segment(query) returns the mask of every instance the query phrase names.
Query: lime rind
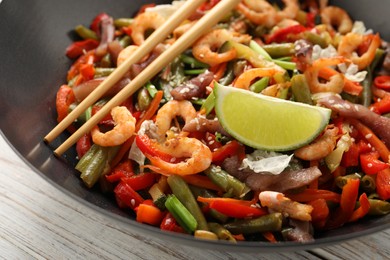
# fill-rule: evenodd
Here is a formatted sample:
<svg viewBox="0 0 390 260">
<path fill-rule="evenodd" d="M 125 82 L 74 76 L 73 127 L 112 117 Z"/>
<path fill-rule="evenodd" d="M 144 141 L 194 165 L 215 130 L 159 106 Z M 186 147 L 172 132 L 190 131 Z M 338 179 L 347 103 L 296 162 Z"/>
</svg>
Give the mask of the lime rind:
<svg viewBox="0 0 390 260">
<path fill-rule="evenodd" d="M 222 127 L 233 137 L 244 144 L 253 148 L 271 151 L 290 151 L 303 146 L 311 142 L 322 132 L 329 122 L 331 111 L 329 109 L 271 97 L 241 89 L 216 84 L 214 89 L 215 97 L 215 110 Z"/>
</svg>

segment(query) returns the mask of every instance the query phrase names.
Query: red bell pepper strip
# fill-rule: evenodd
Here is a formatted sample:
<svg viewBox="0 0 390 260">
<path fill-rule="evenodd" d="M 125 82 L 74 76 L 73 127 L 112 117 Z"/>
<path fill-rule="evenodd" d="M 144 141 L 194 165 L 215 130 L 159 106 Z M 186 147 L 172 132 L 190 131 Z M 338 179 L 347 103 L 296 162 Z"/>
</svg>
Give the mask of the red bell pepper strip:
<svg viewBox="0 0 390 260">
<path fill-rule="evenodd" d="M 141 190 L 149 187 L 153 185 L 156 181 L 156 175 L 152 173 L 142 173 L 140 174 L 134 175 L 130 177 L 126 177 L 121 179 L 121 181 L 126 183 L 132 187 L 135 191 Z"/>
<path fill-rule="evenodd" d="M 210 0 L 202 4 L 199 8 L 199 10 L 203 11 L 207 11 L 211 9 L 217 4 L 221 1 L 219 0 Z"/>
<path fill-rule="evenodd" d="M 167 212 L 160 225 L 160 229 L 162 230 L 174 232 L 181 233 L 186 233 L 186 231 L 178 224 L 176 220 L 171 213 Z"/>
<path fill-rule="evenodd" d="M 117 182 L 121 180 L 123 178 L 130 177 L 134 175 L 132 161 L 128 159 L 124 161 L 115 166 L 111 173 L 107 175 L 106 174 L 106 179 L 110 182 Z"/>
<path fill-rule="evenodd" d="M 173 162 L 177 159 L 172 156 L 159 150 L 156 146 L 156 141 L 151 139 L 146 135 L 137 135 L 135 140 L 138 147 L 142 152 L 143 153 L 148 155 L 155 156 L 165 161 L 169 162 Z"/>
<path fill-rule="evenodd" d="M 367 193 L 363 193 L 359 198 L 359 201 L 360 205 L 353 213 L 351 217 L 348 221 L 348 222 L 352 222 L 357 220 L 365 216 L 369 211 L 370 207 L 370 203 L 366 194 Z"/>
<path fill-rule="evenodd" d="M 273 243 L 277 243 L 278 242 L 275 237 L 273 233 L 271 232 L 263 232 L 262 234 L 266 240 L 267 239 L 269 242 Z"/>
<path fill-rule="evenodd" d="M 378 151 L 379 154 L 381 158 L 384 162 L 388 162 L 390 157 L 390 152 L 386 145 L 375 135 L 372 130 L 357 120 L 355 119 L 349 119 L 351 123 L 359 132 L 362 136 L 364 136 L 368 143 L 370 143 L 372 147 L 374 147 L 376 151 Z"/>
<path fill-rule="evenodd" d="M 344 187 L 343 186 L 340 202 L 340 207 L 333 213 L 335 213 L 332 217 L 326 224 L 326 228 L 329 229 L 338 228 L 344 224 L 352 217 L 358 196 L 360 181 L 359 179 L 349 179 Z"/>
<path fill-rule="evenodd" d="M 375 174 L 382 170 L 389 168 L 390 165 L 382 161 L 378 160 L 379 156 L 378 152 L 371 152 L 369 153 L 362 154 L 361 153 L 360 158 L 361 167 L 364 173 L 370 175 Z"/>
<path fill-rule="evenodd" d="M 56 96 L 56 103 L 57 117 L 57 121 L 60 122 L 68 115 L 70 105 L 75 102 L 75 96 L 73 90 L 67 85 L 62 85 L 59 89 Z"/>
<path fill-rule="evenodd" d="M 76 149 L 79 160 L 80 159 L 86 154 L 91 147 L 91 135 L 89 134 L 85 134 L 77 141 L 76 145 Z"/>
<path fill-rule="evenodd" d="M 313 209 L 311 213 L 312 221 L 314 227 L 319 228 L 325 227 L 324 226 L 329 215 L 329 209 L 325 199 L 317 199 L 306 203 L 314 208 Z"/>
<path fill-rule="evenodd" d="M 389 91 L 390 89 L 390 76 L 386 75 L 382 75 L 384 76 L 377 76 L 374 80 L 374 85 L 378 88 L 383 89 Z"/>
<path fill-rule="evenodd" d="M 140 204 L 136 209 L 136 220 L 137 222 L 149 224 L 155 226 L 159 226 L 161 223 L 164 217 L 164 212 L 163 212 L 159 209 L 152 203 L 151 204 L 146 201 L 145 202 Z"/>
<path fill-rule="evenodd" d="M 99 42 L 97 40 L 91 39 L 87 39 L 85 40 L 77 41 L 73 43 L 66 48 L 66 56 L 67 56 L 71 59 L 76 59 L 87 51 L 93 50 L 99 46 Z"/>
<path fill-rule="evenodd" d="M 257 217 L 262 216 L 268 214 L 267 210 L 260 208 L 254 207 L 252 201 L 245 201 L 227 198 L 208 198 L 198 197 L 197 201 L 204 202 L 209 202 L 209 208 L 217 211 L 227 216 L 235 218 L 240 218 Z"/>
<path fill-rule="evenodd" d="M 72 65 L 68 72 L 67 76 L 67 80 L 69 81 L 71 80 L 79 74 L 80 74 L 80 69 L 82 65 L 87 64 L 91 64 L 91 65 L 95 62 L 97 58 L 95 55 L 93 50 L 91 50 L 84 54 L 79 57 Z"/>
<path fill-rule="evenodd" d="M 108 14 L 104 13 L 100 13 L 93 19 L 91 23 L 90 28 L 92 30 L 98 35 L 100 36 L 100 25 L 102 21 L 103 20 L 110 17 Z"/>
<path fill-rule="evenodd" d="M 211 133 L 207 132 L 206 131 L 204 138 L 199 138 L 197 139 L 201 140 L 203 139 L 211 151 L 215 151 L 219 148 L 223 146 L 222 145 L 220 142 L 218 142 L 215 135 Z"/>
<path fill-rule="evenodd" d="M 160 102 L 163 96 L 163 91 L 159 90 L 156 94 L 148 108 L 144 114 L 143 117 L 138 120 L 137 121 L 136 125 L 135 132 L 138 132 L 142 123 L 146 120 L 147 120 L 151 119 L 158 109 L 160 104 Z M 134 135 L 133 137 L 129 138 L 120 148 L 120 149 L 116 155 L 113 159 L 110 166 L 114 166 L 121 161 L 123 157 L 128 151 L 133 143 L 135 139 Z"/>
<path fill-rule="evenodd" d="M 358 166 L 359 164 L 359 159 L 360 151 L 359 146 L 356 142 L 352 143 L 348 150 L 349 151 L 344 152 L 343 155 L 342 159 L 341 164 L 343 167 L 351 167 Z"/>
<path fill-rule="evenodd" d="M 374 103 L 370 106 L 370 110 L 371 110 L 376 113 L 382 115 L 390 112 L 390 95 L 386 95 L 385 97 Z"/>
<path fill-rule="evenodd" d="M 337 203 L 341 202 L 340 201 L 340 194 L 328 190 L 312 189 L 305 189 L 305 190 L 299 193 L 295 194 L 286 194 L 286 197 L 290 198 L 291 200 L 303 203 L 309 202 L 318 199 L 323 199 Z"/>
<path fill-rule="evenodd" d="M 377 193 L 381 199 L 385 200 L 389 200 L 390 198 L 390 169 L 388 168 L 378 172 L 376 178 L 376 183 Z"/>
<path fill-rule="evenodd" d="M 95 69 L 93 64 L 84 64 L 80 66 L 80 74 L 84 82 L 93 79 L 95 75 Z"/>
<path fill-rule="evenodd" d="M 115 123 L 111 115 L 112 114 L 107 114 L 100 120 L 98 124 L 100 125 L 111 126 L 113 127 L 115 124 Z M 103 106 L 104 105 L 94 105 L 92 108 L 91 112 L 92 116 L 99 112 L 99 110 L 101 110 Z"/>
<path fill-rule="evenodd" d="M 127 183 L 120 181 L 116 187 L 115 186 L 114 192 L 117 203 L 120 208 L 130 208 L 134 210 L 138 206 L 145 200 Z"/>
<path fill-rule="evenodd" d="M 289 41 L 291 36 L 294 35 L 296 35 L 305 31 L 308 30 L 307 28 L 301 25 L 293 25 L 288 27 L 279 29 L 267 37 L 266 42 L 268 44 L 275 42 L 276 43 L 280 43 Z"/>
<path fill-rule="evenodd" d="M 212 161 L 215 162 L 220 162 L 229 157 L 237 154 L 243 146 L 238 142 L 235 140 L 229 142 L 223 146 L 212 152 Z"/>
</svg>

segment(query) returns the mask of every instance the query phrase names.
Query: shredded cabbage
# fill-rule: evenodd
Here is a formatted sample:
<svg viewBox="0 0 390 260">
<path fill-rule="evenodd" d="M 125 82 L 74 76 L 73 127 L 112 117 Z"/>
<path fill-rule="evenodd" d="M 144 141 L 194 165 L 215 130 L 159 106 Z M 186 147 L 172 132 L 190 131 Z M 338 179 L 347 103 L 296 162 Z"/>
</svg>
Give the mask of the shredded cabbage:
<svg viewBox="0 0 390 260">
<path fill-rule="evenodd" d="M 261 150 L 255 150 L 252 154 L 248 154 L 242 163 L 241 169 L 250 167 L 249 168 L 257 173 L 270 173 L 274 175 L 280 174 L 286 168 L 287 168 L 290 162 L 293 155 L 288 156 L 284 154 L 274 152 L 270 152 Z"/>
</svg>

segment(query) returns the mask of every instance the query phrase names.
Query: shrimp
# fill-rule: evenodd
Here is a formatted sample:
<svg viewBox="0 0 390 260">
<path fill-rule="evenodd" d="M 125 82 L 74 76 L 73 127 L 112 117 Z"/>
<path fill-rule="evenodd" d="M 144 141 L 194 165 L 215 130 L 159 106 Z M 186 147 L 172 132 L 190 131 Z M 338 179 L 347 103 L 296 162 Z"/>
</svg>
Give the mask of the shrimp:
<svg viewBox="0 0 390 260">
<path fill-rule="evenodd" d="M 197 116 L 196 111 L 191 102 L 186 100 L 180 101 L 175 100 L 171 100 L 161 107 L 158 112 L 156 118 L 157 134 L 160 140 L 164 140 L 166 133 L 171 127 L 171 123 L 173 119 L 177 116 L 181 116 L 184 120 L 186 125 L 188 123 Z"/>
<path fill-rule="evenodd" d="M 175 137 L 167 140 L 161 144 L 157 142 L 154 143 L 155 148 L 176 158 L 186 158 L 178 163 L 172 162 L 168 162 L 156 156 L 146 154 L 152 165 L 145 167 L 164 175 L 174 174 L 181 175 L 189 175 L 198 173 L 204 171 L 211 165 L 212 159 L 212 153 L 208 147 L 199 140 L 195 138 L 181 137 Z"/>
<path fill-rule="evenodd" d="M 283 0 L 285 7 L 282 11 L 277 11 L 271 4 L 264 0 L 243 0 L 236 8 L 249 20 L 254 23 L 258 25 L 263 25 L 269 28 L 273 27 L 276 24 L 280 21 L 286 18 L 292 19 L 295 18 L 298 13 L 299 9 L 298 0 Z"/>
<path fill-rule="evenodd" d="M 254 23 L 258 25 L 263 25 L 269 28 L 273 26 L 277 23 L 276 18 L 276 10 L 271 4 L 264 0 L 244 0 L 239 3 L 237 7 L 238 11 L 242 13 L 247 19 Z"/>
<path fill-rule="evenodd" d="M 310 88 L 311 93 L 327 92 L 340 93 L 342 92 L 344 85 L 344 77 L 342 73 L 338 73 L 330 77 L 330 80 L 326 83 L 320 83 L 318 78 L 320 70 L 325 67 L 332 66 L 345 62 L 347 60 L 343 57 L 335 57 L 331 58 L 321 58 L 313 62 L 313 64 L 306 69 L 304 73 Z"/>
<path fill-rule="evenodd" d="M 322 23 L 327 25 L 331 28 L 334 28 L 331 26 L 336 26 L 338 32 L 342 34 L 345 34 L 351 31 L 353 27 L 353 23 L 350 17 L 347 12 L 343 9 L 339 7 L 333 6 L 327 6 L 322 9 L 320 14 L 322 19 Z"/>
<path fill-rule="evenodd" d="M 336 146 L 336 142 L 339 137 L 339 130 L 333 125 L 329 125 L 324 131 L 323 135 L 316 140 L 312 143 L 295 150 L 294 155 L 299 158 L 307 161 L 318 160 L 324 158 L 334 150 Z"/>
<path fill-rule="evenodd" d="M 117 61 L 117 65 L 118 67 L 130 56 L 140 47 L 136 45 L 130 45 L 125 48 L 126 49 L 121 50 L 118 56 Z"/>
<path fill-rule="evenodd" d="M 212 66 L 225 62 L 229 61 L 235 58 L 237 54 L 236 50 L 233 48 L 227 51 L 228 52 L 218 53 L 216 50 L 222 46 L 225 42 L 230 40 L 234 40 L 238 42 L 249 42 L 252 36 L 239 34 L 240 33 L 231 32 L 225 29 L 216 29 L 203 36 L 198 40 L 197 40 L 193 46 L 193 54 L 195 58 L 199 60 Z"/>
<path fill-rule="evenodd" d="M 281 97 L 291 86 L 292 85 L 288 82 L 283 82 L 285 83 L 278 83 L 267 87 L 261 91 L 261 94 L 268 96 L 275 97 Z"/>
<path fill-rule="evenodd" d="M 109 131 L 104 133 L 100 132 L 98 126 L 95 126 L 91 131 L 92 138 L 94 143 L 98 145 L 106 147 L 107 146 L 116 146 L 122 144 L 134 134 L 135 130 L 135 124 L 136 120 L 127 108 L 123 106 L 119 106 L 112 108 L 111 112 L 115 125 L 113 129 Z"/>
<path fill-rule="evenodd" d="M 173 31 L 173 36 L 176 40 L 177 39 L 190 29 L 197 21 L 198 20 L 193 20 L 195 21 L 186 22 L 182 24 Z"/>
<path fill-rule="evenodd" d="M 298 0 L 283 0 L 283 1 L 285 5 L 284 9 L 281 9 L 283 10 L 277 12 L 277 20 L 279 21 L 285 19 L 294 19 L 297 15 L 300 9 L 299 7 Z"/>
<path fill-rule="evenodd" d="M 354 33 L 347 33 L 342 39 L 338 47 L 338 53 L 343 56 L 347 58 L 351 59 L 352 62 L 358 66 L 359 70 L 365 69 L 372 62 L 375 57 L 376 50 L 380 47 L 381 43 L 380 37 L 378 34 L 374 35 L 373 34 L 367 35 L 362 35 Z M 356 55 L 355 51 L 357 50 L 360 45 L 367 41 L 371 42 L 366 52 L 360 56 Z"/>
<path fill-rule="evenodd" d="M 157 13 L 153 12 L 145 12 L 143 13 L 142 13 L 136 17 L 131 25 L 131 36 L 133 40 L 136 45 L 141 45 L 145 40 L 145 32 L 150 29 L 154 29 L 154 30 L 158 28 L 164 23 L 166 19 L 164 17 Z"/>
<path fill-rule="evenodd" d="M 275 69 L 263 68 L 252 68 L 254 69 L 247 70 L 240 75 L 236 80 L 234 84 L 234 88 L 235 87 L 248 90 L 250 85 L 255 79 L 263 77 L 273 77 L 275 74 L 281 72 Z"/>
<path fill-rule="evenodd" d="M 263 207 L 267 207 L 273 211 L 279 212 L 286 216 L 291 218 L 296 219 L 303 221 L 311 221 L 311 213 L 313 210 L 313 206 L 304 204 L 293 201 L 286 197 L 285 197 L 283 193 L 276 192 L 272 191 L 264 191 L 259 194 L 259 198 L 260 202 Z"/>
</svg>

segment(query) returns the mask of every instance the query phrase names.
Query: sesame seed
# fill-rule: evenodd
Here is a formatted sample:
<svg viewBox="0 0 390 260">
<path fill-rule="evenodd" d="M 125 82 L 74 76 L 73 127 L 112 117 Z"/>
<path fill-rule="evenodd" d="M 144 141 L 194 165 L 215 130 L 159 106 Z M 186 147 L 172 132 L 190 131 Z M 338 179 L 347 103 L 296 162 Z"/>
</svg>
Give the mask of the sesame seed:
<svg viewBox="0 0 390 260">
<path fill-rule="evenodd" d="M 131 199 L 130 202 L 132 206 L 135 206 L 135 199 Z"/>
<path fill-rule="evenodd" d="M 369 134 L 365 135 L 366 140 L 367 139 L 370 139 L 372 136 L 372 134 Z"/>
<path fill-rule="evenodd" d="M 367 166 L 367 167 L 371 168 L 373 166 L 372 163 L 368 163 Z"/>
</svg>

